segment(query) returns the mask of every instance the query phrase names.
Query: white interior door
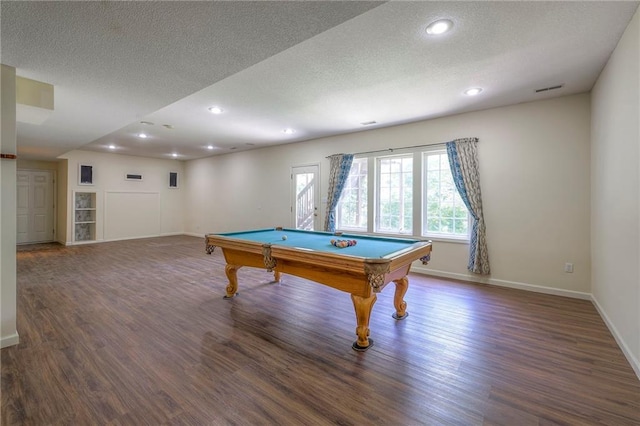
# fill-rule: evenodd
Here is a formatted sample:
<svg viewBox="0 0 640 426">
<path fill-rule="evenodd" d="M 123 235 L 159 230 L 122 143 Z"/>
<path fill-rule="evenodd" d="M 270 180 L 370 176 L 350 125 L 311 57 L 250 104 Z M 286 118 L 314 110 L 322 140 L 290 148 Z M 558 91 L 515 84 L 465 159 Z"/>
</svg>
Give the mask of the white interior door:
<svg viewBox="0 0 640 426">
<path fill-rule="evenodd" d="M 292 168 L 292 203 L 293 225 L 296 229 L 311 230 L 317 230 L 321 229 L 319 212 L 320 202 L 319 165 L 310 165 L 306 166 L 297 166 Z"/>
<path fill-rule="evenodd" d="M 19 244 L 54 241 L 53 215 L 53 182 L 54 184 L 52 171 L 17 170 L 17 243 Z"/>
</svg>

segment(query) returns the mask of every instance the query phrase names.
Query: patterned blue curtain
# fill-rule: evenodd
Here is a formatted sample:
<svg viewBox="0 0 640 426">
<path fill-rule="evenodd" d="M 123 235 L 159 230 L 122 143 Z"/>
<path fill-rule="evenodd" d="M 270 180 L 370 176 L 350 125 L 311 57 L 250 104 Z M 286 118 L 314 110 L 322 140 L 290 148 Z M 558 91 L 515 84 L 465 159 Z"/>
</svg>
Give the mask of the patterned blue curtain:
<svg viewBox="0 0 640 426">
<path fill-rule="evenodd" d="M 346 181 L 349 175 L 354 156 L 353 154 L 336 154 L 329 157 L 330 161 L 329 191 L 327 201 L 327 210 L 325 220 L 325 230 L 331 232 L 335 231 L 335 211 Z"/>
<path fill-rule="evenodd" d="M 468 270 L 472 272 L 485 275 L 490 274 L 490 269 L 486 237 L 486 231 L 482 208 L 477 150 L 477 138 L 456 139 L 446 144 L 449 162 L 455 184 L 462 199 L 474 220 L 473 221 L 469 255 Z"/>
</svg>

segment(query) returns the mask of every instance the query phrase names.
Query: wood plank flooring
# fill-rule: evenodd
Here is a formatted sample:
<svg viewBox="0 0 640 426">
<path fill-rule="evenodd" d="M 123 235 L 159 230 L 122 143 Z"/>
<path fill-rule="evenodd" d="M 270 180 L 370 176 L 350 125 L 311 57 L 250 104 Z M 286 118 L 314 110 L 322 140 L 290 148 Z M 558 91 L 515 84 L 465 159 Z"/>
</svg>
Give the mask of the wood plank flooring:
<svg viewBox="0 0 640 426">
<path fill-rule="evenodd" d="M 21 344 L 1 351 L 2 425 L 505 425 L 640 425 L 640 383 L 591 303 L 587 301 L 452 281 L 412 274 L 407 295 L 409 317 L 403 321 L 393 321 L 393 288 L 385 289 L 374 306 L 370 326 L 375 345 L 363 354 L 350 349 L 355 337 L 355 314 L 348 294 L 285 274 L 278 285 L 265 270 L 242 268 L 239 272 L 239 297 L 224 301 L 224 260 L 218 249 L 211 257 L 204 253 L 204 238 L 174 236 L 18 253 L 18 329 Z"/>
</svg>

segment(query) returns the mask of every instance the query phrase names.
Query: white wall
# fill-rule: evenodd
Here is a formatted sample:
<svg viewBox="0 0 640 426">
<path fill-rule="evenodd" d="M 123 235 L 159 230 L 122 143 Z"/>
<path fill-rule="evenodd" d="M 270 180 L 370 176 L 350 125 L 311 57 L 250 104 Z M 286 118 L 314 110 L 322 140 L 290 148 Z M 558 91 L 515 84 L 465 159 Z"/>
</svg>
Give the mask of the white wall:
<svg viewBox="0 0 640 426">
<path fill-rule="evenodd" d="M 73 242 L 73 191 L 97 192 L 96 240 L 101 241 L 178 234 L 184 233 L 184 162 L 177 160 L 167 160 L 76 150 L 64 154 L 61 158 L 67 159 L 67 224 L 66 239 L 67 243 Z M 78 185 L 78 174 L 79 164 L 93 165 L 94 185 Z M 179 188 L 169 188 L 169 171 L 179 172 Z M 142 174 L 143 181 L 131 181 L 124 179 L 127 173 Z M 123 216 L 127 211 L 132 212 L 127 216 L 128 220 L 124 220 Z M 157 202 L 149 203 L 149 198 L 153 198 Z"/>
<path fill-rule="evenodd" d="M 12 159 L 0 159 L 0 302 L 0 348 L 18 344 L 19 340 L 16 323 L 16 213 L 16 192 L 17 188 L 16 177 L 16 161 Z M 16 133 L 16 103 L 15 68 L 0 64 L 0 152 L 4 154 L 17 154 Z"/>
<path fill-rule="evenodd" d="M 637 11 L 600 76 L 592 92 L 592 115 L 591 120 L 592 142 L 592 187 L 591 198 L 592 220 L 591 224 L 592 240 L 592 289 L 594 302 L 640 378 L 640 143 L 640 11 Z"/>
<path fill-rule="evenodd" d="M 186 195 L 186 231 L 195 235 L 245 229 L 291 225 L 290 174 L 292 166 L 320 162 L 323 194 L 328 191 L 328 155 L 343 152 L 356 152 L 445 142 L 460 137 L 478 137 L 482 189 L 492 274 L 486 282 L 587 298 L 590 291 L 590 188 L 589 184 L 590 154 L 590 96 L 583 94 L 441 118 L 417 123 L 190 161 L 186 165 L 186 177 L 189 183 Z M 463 279 L 484 280 L 466 272 L 468 244 L 435 242 L 432 260 L 427 270 L 436 274 Z M 564 273 L 564 262 L 574 262 L 574 274 Z"/>
</svg>

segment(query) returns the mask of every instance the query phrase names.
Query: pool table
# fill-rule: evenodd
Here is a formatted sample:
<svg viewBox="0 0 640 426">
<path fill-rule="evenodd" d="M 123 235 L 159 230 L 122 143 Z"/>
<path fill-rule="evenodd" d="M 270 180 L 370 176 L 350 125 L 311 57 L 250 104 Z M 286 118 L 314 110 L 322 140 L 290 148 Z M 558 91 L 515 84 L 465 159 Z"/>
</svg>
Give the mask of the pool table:
<svg viewBox="0 0 640 426">
<path fill-rule="evenodd" d="M 205 235 L 206 251 L 210 255 L 216 247 L 220 247 L 226 260 L 225 272 L 229 282 L 226 288 L 225 298 L 234 297 L 238 289 L 237 270 L 243 266 L 262 268 L 275 273 L 275 280 L 279 282 L 281 272 L 311 280 L 351 294 L 357 321 L 356 333 L 357 339 L 352 346 L 356 351 L 364 351 L 373 345 L 373 340 L 369 338 L 369 325 L 370 315 L 378 293 L 392 280 L 395 284 L 394 306 L 396 310 L 392 317 L 400 321 L 407 316 L 406 303 L 403 299 L 408 287 L 408 275 L 412 262 L 419 260 L 425 265 L 429 260 L 432 246 L 430 241 L 410 239 L 298 230 L 279 227 L 275 228 Z M 332 240 L 356 241 L 355 245 L 342 248 L 332 244 Z"/>
</svg>

